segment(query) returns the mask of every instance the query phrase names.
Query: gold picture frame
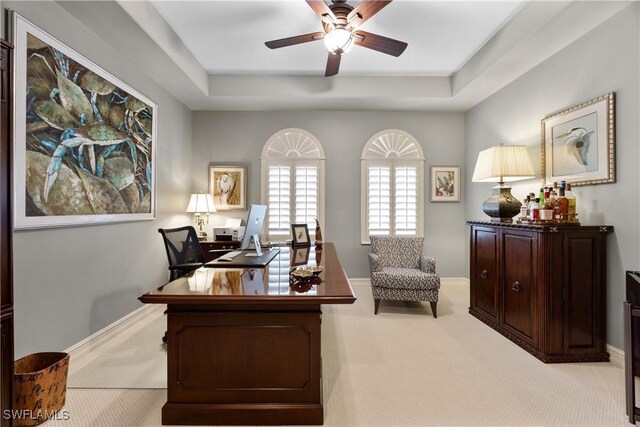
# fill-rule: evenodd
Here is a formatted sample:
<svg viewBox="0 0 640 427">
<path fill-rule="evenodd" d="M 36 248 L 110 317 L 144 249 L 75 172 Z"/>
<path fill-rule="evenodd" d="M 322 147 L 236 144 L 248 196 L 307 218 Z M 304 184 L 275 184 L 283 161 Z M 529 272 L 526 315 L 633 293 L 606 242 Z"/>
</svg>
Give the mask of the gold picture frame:
<svg viewBox="0 0 640 427">
<path fill-rule="evenodd" d="M 546 117 L 541 122 L 541 166 L 543 185 L 564 180 L 570 182 L 572 186 L 581 186 L 616 182 L 615 167 L 615 93 L 612 92 Z"/>
<path fill-rule="evenodd" d="M 215 207 L 218 211 L 246 210 L 247 190 L 247 166 L 209 165 L 208 172 L 208 189 L 213 198 Z"/>
</svg>

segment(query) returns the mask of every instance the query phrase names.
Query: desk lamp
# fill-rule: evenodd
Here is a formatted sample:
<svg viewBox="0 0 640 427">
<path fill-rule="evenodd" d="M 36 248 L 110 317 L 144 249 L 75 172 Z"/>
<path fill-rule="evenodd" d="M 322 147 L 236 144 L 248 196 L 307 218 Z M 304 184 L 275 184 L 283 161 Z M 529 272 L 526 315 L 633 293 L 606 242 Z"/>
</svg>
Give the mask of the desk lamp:
<svg viewBox="0 0 640 427">
<path fill-rule="evenodd" d="M 527 150 L 525 145 L 500 145 L 484 150 L 479 153 L 472 180 L 474 182 L 498 182 L 496 186 L 492 188 L 492 195 L 483 203 L 482 211 L 490 217 L 492 222 L 512 222 L 512 218 L 519 213 L 522 205 L 519 200 L 511 195 L 511 188 L 504 183 L 533 178 L 535 176 Z"/>
<path fill-rule="evenodd" d="M 199 229 L 198 240 L 205 240 L 207 236 L 206 232 L 203 231 L 203 225 L 209 223 L 209 214 L 217 212 L 211 194 L 205 193 L 193 193 L 191 196 L 186 212 L 194 213 L 195 217 L 195 222 Z M 202 214 L 206 214 L 206 217 L 202 218 Z"/>
</svg>

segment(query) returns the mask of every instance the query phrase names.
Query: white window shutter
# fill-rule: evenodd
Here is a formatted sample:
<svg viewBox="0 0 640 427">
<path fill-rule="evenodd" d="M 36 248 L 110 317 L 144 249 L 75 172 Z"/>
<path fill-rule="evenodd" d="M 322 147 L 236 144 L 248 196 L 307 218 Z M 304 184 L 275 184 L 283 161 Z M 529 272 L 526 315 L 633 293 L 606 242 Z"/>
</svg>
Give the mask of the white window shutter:
<svg viewBox="0 0 640 427">
<path fill-rule="evenodd" d="M 301 224 L 303 223 L 307 224 L 310 235 L 315 235 L 315 219 L 318 218 L 318 201 L 319 197 L 318 186 L 318 168 L 314 166 L 296 166 L 295 171 L 295 223 Z"/>
<path fill-rule="evenodd" d="M 391 199 L 390 195 L 391 189 L 391 168 L 384 166 L 373 166 L 368 168 L 368 192 L 367 196 L 368 212 L 368 231 L 369 235 L 389 235 L 391 231 Z"/>
<path fill-rule="evenodd" d="M 268 229 L 270 235 L 285 234 L 289 233 L 291 212 L 291 171 L 289 166 L 270 166 L 268 169 L 268 186 L 267 190 L 268 206 Z"/>
<path fill-rule="evenodd" d="M 417 203 L 418 196 L 417 191 L 417 171 L 416 167 L 395 167 L 395 201 L 394 205 L 395 211 L 394 215 L 395 219 L 395 235 L 417 235 L 418 206 Z"/>
</svg>

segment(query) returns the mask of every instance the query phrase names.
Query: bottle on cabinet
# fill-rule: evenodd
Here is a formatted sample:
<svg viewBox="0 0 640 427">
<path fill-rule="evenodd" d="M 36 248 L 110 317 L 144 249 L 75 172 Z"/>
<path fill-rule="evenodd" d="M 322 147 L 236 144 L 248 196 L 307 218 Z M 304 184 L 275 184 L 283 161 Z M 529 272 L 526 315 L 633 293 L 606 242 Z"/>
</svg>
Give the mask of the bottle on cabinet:
<svg viewBox="0 0 640 427">
<path fill-rule="evenodd" d="M 529 219 L 532 221 L 536 221 L 540 219 L 540 203 L 539 205 L 540 200 L 539 198 L 535 198 L 530 204 L 530 215 Z"/>
<path fill-rule="evenodd" d="M 559 191 L 559 195 L 556 201 L 555 210 L 554 208 L 555 215 L 555 219 L 561 222 L 568 222 L 568 200 L 565 195 L 565 188 L 561 187 Z"/>
<path fill-rule="evenodd" d="M 549 201 L 550 193 L 550 192 L 548 188 L 545 192 L 545 197 L 546 201 L 543 205 L 540 211 L 540 220 L 543 221 L 552 221 L 553 219 L 553 204 L 552 206 L 550 199 Z"/>
<path fill-rule="evenodd" d="M 568 201 L 568 222 L 577 222 L 576 205 L 576 198 L 573 194 L 571 188 L 571 184 L 567 182 L 567 187 L 565 192 L 565 196 Z"/>
</svg>

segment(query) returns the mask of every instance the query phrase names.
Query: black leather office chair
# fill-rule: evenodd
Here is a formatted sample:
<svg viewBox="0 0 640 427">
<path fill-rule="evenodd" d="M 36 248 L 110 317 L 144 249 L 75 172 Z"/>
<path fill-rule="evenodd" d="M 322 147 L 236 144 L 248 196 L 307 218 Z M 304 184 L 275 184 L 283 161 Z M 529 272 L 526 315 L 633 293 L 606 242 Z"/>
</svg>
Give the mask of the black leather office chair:
<svg viewBox="0 0 640 427">
<path fill-rule="evenodd" d="M 205 258 L 194 227 L 189 226 L 170 229 L 157 229 L 163 238 L 168 259 L 169 264 L 170 280 L 174 280 L 202 266 L 205 262 Z"/>
</svg>

